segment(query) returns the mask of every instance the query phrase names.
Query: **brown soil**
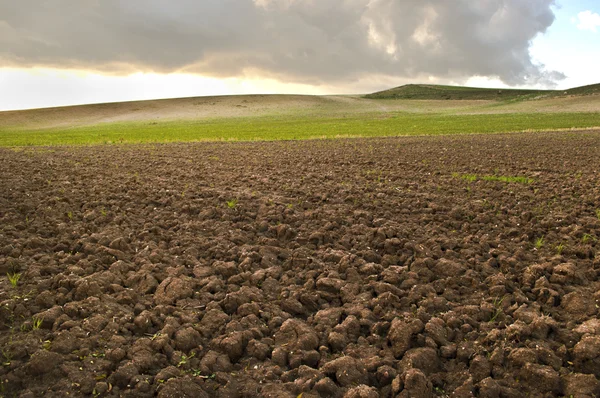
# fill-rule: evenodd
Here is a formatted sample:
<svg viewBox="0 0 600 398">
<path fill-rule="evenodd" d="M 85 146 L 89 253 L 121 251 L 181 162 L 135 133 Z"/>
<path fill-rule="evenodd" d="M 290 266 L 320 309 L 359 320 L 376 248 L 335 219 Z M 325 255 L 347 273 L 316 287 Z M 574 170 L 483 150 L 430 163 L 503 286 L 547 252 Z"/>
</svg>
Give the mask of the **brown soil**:
<svg viewBox="0 0 600 398">
<path fill-rule="evenodd" d="M 0 150 L 0 273 L 22 274 L 15 288 L 4 275 L 0 282 L 0 345 L 2 352 L 0 395 L 26 397 L 104 396 L 143 397 L 393 397 L 471 396 L 490 397 L 591 397 L 600 394 L 600 260 L 596 256 L 600 234 L 600 131 L 588 132 L 267 143 L 225 143 Z M 531 184 L 462 179 L 463 174 L 531 177 Z"/>
</svg>

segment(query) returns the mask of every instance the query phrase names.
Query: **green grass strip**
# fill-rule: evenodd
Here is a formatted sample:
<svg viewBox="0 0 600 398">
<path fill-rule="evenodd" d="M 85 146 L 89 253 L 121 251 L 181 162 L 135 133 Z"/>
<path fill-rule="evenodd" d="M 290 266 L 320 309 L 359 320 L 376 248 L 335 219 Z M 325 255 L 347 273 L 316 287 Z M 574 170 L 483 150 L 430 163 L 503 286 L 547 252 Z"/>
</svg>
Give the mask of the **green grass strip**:
<svg viewBox="0 0 600 398">
<path fill-rule="evenodd" d="M 193 121 L 138 122 L 101 124 L 81 127 L 28 130 L 0 130 L 0 146 L 84 145 L 116 143 L 146 143 L 169 142 L 218 141 L 294 140 L 347 137 L 366 137 L 490 133 L 600 127 L 600 113 L 520 113 L 461 115 L 391 113 L 352 115 L 346 117 L 284 116 L 229 118 Z"/>
</svg>

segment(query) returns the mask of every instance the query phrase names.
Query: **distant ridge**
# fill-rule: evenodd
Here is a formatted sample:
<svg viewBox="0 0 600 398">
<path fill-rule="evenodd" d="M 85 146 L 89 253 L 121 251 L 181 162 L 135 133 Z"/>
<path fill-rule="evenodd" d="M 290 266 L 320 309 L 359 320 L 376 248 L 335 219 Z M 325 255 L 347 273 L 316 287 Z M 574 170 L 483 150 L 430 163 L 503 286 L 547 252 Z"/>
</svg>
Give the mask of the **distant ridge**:
<svg viewBox="0 0 600 398">
<path fill-rule="evenodd" d="M 569 95 L 587 95 L 600 94 L 600 83 L 596 84 L 588 85 L 569 89 L 564 92 L 564 94 Z"/>
<path fill-rule="evenodd" d="M 374 99 L 404 99 L 427 100 L 515 100 L 536 99 L 568 95 L 583 95 L 600 94 L 600 84 L 591 85 L 573 88 L 568 90 L 540 90 L 518 89 L 494 88 L 482 88 L 459 86 L 433 85 L 417 84 L 409 84 L 394 88 L 373 93 L 365 96 L 365 98 Z"/>
</svg>

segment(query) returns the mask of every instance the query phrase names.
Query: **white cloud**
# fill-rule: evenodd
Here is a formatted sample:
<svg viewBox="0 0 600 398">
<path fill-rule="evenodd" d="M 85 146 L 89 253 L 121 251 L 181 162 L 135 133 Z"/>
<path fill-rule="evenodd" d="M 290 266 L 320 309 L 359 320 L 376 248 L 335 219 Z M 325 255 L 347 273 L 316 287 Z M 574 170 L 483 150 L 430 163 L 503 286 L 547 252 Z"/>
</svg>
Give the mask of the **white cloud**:
<svg viewBox="0 0 600 398">
<path fill-rule="evenodd" d="M 308 85 L 346 84 L 350 88 L 356 80 L 377 76 L 406 80 L 429 76 L 447 80 L 463 80 L 475 75 L 497 77 L 506 84 L 515 85 L 536 83 L 552 85 L 564 78 L 561 74 L 545 70 L 532 62 L 529 52 L 531 41 L 550 27 L 555 19 L 553 5 L 556 0 L 450 0 L 179 0 L 176 6 L 162 0 L 91 0 L 83 1 L 55 0 L 0 0 L 0 67 L 22 68 L 28 67 L 77 69 L 122 75 L 138 72 L 163 74 L 186 73 L 218 78 L 261 78 Z"/>
<path fill-rule="evenodd" d="M 593 11 L 586 10 L 578 14 L 578 23 L 577 27 L 581 30 L 588 30 L 597 33 L 600 26 L 600 14 L 591 12 Z"/>
</svg>

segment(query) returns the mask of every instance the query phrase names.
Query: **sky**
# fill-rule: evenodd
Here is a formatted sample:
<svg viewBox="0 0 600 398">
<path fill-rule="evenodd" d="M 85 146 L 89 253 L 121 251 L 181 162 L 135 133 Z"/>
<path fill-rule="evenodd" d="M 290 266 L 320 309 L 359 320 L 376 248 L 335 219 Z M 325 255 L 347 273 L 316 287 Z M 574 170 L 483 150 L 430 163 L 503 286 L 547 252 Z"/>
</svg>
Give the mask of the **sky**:
<svg viewBox="0 0 600 398">
<path fill-rule="evenodd" d="M 600 65 L 600 3 L 596 0 L 197 0 L 164 1 L 160 0 L 0 0 L 0 110 L 8 110 L 145 99 L 257 93 L 336 94 L 362 94 L 411 83 L 454 84 L 486 87 L 567 88 L 600 82 L 595 66 Z"/>
</svg>

